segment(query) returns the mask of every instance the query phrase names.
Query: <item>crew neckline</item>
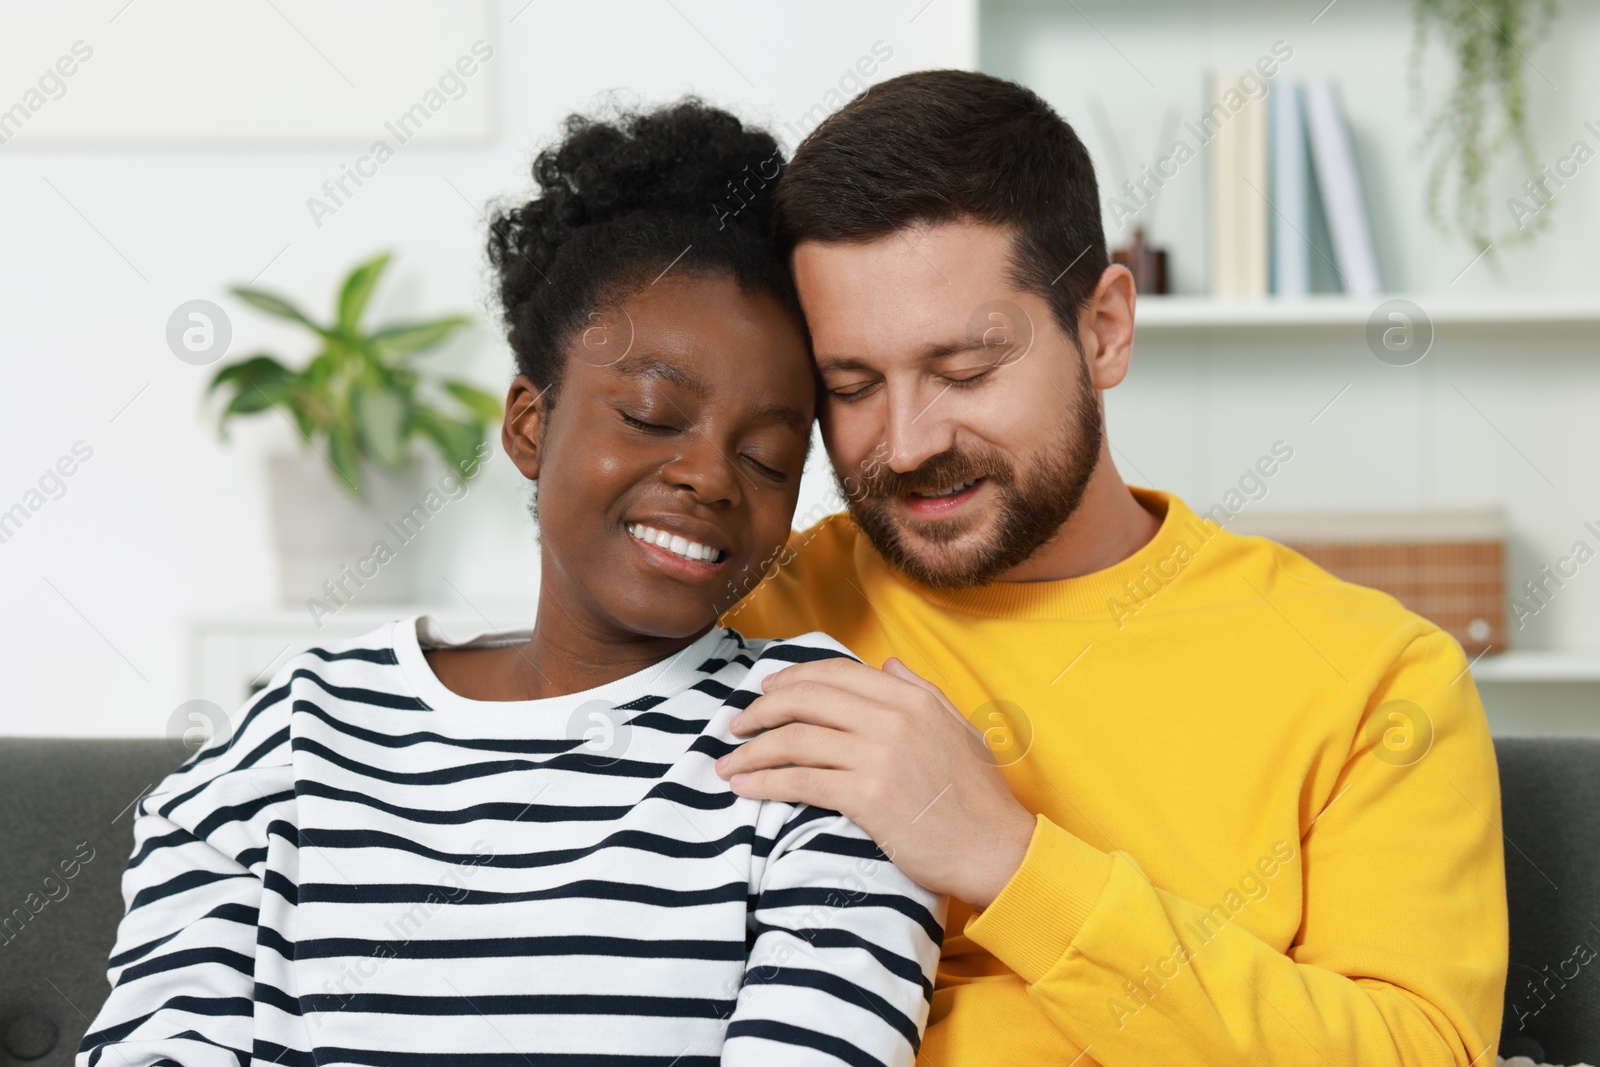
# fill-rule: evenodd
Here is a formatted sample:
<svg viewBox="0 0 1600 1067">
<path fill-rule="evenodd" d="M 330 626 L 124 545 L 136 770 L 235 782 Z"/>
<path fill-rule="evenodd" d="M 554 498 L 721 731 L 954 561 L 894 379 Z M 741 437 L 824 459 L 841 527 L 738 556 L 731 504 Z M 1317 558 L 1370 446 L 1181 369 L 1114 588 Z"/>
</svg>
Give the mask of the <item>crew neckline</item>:
<svg viewBox="0 0 1600 1067">
<path fill-rule="evenodd" d="M 950 590 L 925 585 L 891 566 L 858 529 L 856 548 L 858 569 L 872 578 L 905 586 L 930 603 L 955 611 L 980 616 L 1032 619 L 1069 618 L 1108 614 L 1112 602 L 1128 600 L 1127 582 L 1136 582 L 1159 562 L 1170 562 L 1179 540 L 1186 543 L 1191 552 L 1222 532 L 1219 527 L 1203 528 L 1201 519 L 1178 497 L 1170 492 L 1129 484 L 1127 489 L 1146 510 L 1160 517 L 1160 525 L 1152 537 L 1129 556 L 1103 569 L 1068 578 L 1039 581 L 995 581 L 973 588 Z"/>
<path fill-rule="evenodd" d="M 493 720 L 497 724 L 523 723 L 531 732 L 546 724 L 559 733 L 566 721 L 548 714 L 599 700 L 616 707 L 646 695 L 672 696 L 702 678 L 699 667 L 714 656 L 724 644 L 736 644 L 726 628 L 715 626 L 678 652 L 635 673 L 598 686 L 559 696 L 519 700 L 480 700 L 459 694 L 445 686 L 425 659 L 424 650 L 498 647 L 527 641 L 533 632 L 531 626 L 500 630 L 486 627 L 460 640 L 451 640 L 434 617 L 425 611 L 393 622 L 393 643 L 399 668 L 410 688 L 432 709 L 453 715 Z"/>
</svg>

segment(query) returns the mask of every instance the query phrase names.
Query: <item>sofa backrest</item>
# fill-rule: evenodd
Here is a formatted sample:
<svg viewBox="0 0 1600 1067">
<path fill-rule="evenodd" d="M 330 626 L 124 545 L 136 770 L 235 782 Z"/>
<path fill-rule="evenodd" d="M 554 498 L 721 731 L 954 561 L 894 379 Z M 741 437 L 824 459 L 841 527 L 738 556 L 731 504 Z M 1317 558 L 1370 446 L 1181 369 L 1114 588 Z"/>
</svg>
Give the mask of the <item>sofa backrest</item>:
<svg viewBox="0 0 1600 1067">
<path fill-rule="evenodd" d="M 123 910 L 121 875 L 132 851 L 133 803 L 182 762 L 184 753 L 163 739 L 0 738 L 0 967 L 0 1066 L 37 1067 L 72 1064 L 79 1042 L 108 993 L 106 965 Z"/>
<path fill-rule="evenodd" d="M 1502 792 L 1503 830 L 1510 923 L 1510 959 L 1499 1055 L 1525 1055 L 1542 1064 L 1600 1063 L 1600 738 L 1503 738 L 1495 740 Z"/>
<path fill-rule="evenodd" d="M 107 994 L 106 964 L 122 914 L 121 874 L 132 850 L 133 803 L 182 761 L 183 754 L 164 739 L 0 738 L 0 909 L 0 1043 L 0 1067 L 71 1065 L 77 1046 Z M 1500 1054 L 1559 1064 L 1600 1061 L 1600 893 L 1600 739 L 1508 738 L 1495 741 L 1502 788 L 1511 952 Z"/>
</svg>

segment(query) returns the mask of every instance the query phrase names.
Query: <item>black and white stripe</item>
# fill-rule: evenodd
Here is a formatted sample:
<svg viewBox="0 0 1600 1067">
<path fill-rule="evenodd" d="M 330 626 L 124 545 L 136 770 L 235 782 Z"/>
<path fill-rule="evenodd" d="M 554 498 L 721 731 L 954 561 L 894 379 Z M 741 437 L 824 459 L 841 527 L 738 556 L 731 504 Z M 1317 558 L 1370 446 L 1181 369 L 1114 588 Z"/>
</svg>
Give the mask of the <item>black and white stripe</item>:
<svg viewBox="0 0 1600 1067">
<path fill-rule="evenodd" d="M 790 663 L 850 654 L 821 633 L 781 642 L 746 642 L 734 631 L 714 628 L 676 656 L 641 673 L 565 698 L 510 702 L 473 701 L 447 690 L 428 667 L 422 649 L 450 643 L 423 614 L 295 655 L 239 713 L 231 736 L 214 740 L 137 803 L 134 848 L 122 879 L 126 909 L 107 968 L 112 991 L 77 1052 L 82 1065 L 384 1064 L 405 1067 L 488 1064 L 912 1064 L 926 1023 L 947 902 L 905 878 L 854 823 L 827 809 L 738 798 L 714 772 L 713 760 L 738 745 L 726 722 L 759 695 L 761 677 Z M 463 644 L 483 646 L 527 640 L 527 631 L 479 634 Z"/>
</svg>

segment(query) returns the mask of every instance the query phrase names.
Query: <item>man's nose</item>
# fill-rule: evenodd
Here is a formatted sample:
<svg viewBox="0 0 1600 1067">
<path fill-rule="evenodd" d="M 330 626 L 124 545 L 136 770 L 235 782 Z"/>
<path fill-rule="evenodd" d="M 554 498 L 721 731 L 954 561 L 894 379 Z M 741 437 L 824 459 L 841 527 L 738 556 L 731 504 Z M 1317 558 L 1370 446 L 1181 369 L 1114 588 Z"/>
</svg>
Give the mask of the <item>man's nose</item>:
<svg viewBox="0 0 1600 1067">
<path fill-rule="evenodd" d="M 899 473 L 907 473 L 918 468 L 928 459 L 952 448 L 954 443 L 954 426 L 948 411 L 947 385 L 913 389 L 890 390 L 887 424 L 885 428 L 886 466 Z"/>
</svg>

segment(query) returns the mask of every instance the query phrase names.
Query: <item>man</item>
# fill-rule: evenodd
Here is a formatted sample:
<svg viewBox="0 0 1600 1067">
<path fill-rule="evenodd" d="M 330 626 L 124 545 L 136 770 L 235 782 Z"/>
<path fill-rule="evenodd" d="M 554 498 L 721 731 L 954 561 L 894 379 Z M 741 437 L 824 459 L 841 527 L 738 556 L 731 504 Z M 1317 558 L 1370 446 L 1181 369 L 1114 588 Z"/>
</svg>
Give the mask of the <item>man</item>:
<svg viewBox="0 0 1600 1067">
<path fill-rule="evenodd" d="M 1170 493 L 1124 484 L 1111 460 L 1100 393 L 1120 383 L 1128 368 L 1136 297 L 1129 273 L 1106 262 L 1093 167 L 1071 128 L 1029 90 L 977 73 L 929 70 L 889 80 L 849 103 L 806 138 L 779 184 L 778 236 L 794 265 L 823 387 L 818 422 L 849 510 L 798 533 L 761 586 L 723 621 L 754 637 L 825 630 L 881 669 L 836 661 L 785 668 L 736 723 L 748 740 L 719 767 L 738 794 L 832 807 L 856 820 L 909 876 L 952 899 L 922 1061 L 940 1067 L 974 1064 L 1493 1065 L 1509 951 L 1497 774 L 1487 722 L 1459 643 L 1388 596 L 1340 581 L 1274 542 L 1232 534 Z M 1293 453 L 1290 443 L 1263 444 L 1263 474 Z"/>
</svg>

